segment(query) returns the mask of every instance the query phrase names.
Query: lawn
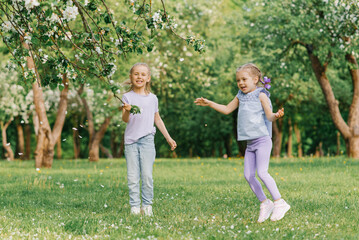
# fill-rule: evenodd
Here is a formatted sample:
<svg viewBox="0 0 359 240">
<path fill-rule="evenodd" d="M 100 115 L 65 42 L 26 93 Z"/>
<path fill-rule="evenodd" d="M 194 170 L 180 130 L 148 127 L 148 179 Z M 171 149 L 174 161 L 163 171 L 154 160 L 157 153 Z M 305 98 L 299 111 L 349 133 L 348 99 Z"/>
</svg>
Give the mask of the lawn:
<svg viewBox="0 0 359 240">
<path fill-rule="evenodd" d="M 259 211 L 259 204 L 243 176 L 243 159 L 238 158 L 230 159 L 157 159 L 154 168 L 154 181 L 155 197 L 153 207 L 154 214 L 153 218 L 129 215 L 128 191 L 126 177 L 126 164 L 124 159 L 102 160 L 97 163 L 91 163 L 86 160 L 55 160 L 52 169 L 42 169 L 38 173 L 34 168 L 34 163 L 29 161 L 0 162 L 0 239 L 236 239 L 359 239 L 358 223 L 359 219 L 359 161 L 343 157 L 329 158 L 309 158 L 293 158 L 271 159 L 269 171 L 276 181 L 282 196 L 292 207 L 283 220 L 276 222 L 267 221 L 260 224 L 256 222 Z"/>
</svg>

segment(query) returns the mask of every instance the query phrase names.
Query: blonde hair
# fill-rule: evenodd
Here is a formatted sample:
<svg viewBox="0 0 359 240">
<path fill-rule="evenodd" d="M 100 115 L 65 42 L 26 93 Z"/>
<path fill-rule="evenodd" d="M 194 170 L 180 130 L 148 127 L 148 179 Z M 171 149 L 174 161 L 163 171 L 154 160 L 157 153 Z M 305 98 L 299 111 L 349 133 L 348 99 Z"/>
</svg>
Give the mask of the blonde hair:
<svg viewBox="0 0 359 240">
<path fill-rule="evenodd" d="M 130 75 L 132 75 L 132 73 L 135 67 L 140 66 L 145 66 L 147 68 L 149 76 L 151 76 L 151 70 L 148 64 L 141 62 L 137 62 L 139 63 L 135 63 L 131 68 L 129 72 Z M 132 79 L 129 79 L 124 82 L 125 85 L 129 85 L 130 86 L 128 90 L 126 91 L 128 92 L 132 90 L 133 90 L 133 86 L 131 80 Z M 148 93 L 152 92 L 151 91 L 151 80 L 150 82 L 146 82 L 145 91 Z"/>
<path fill-rule="evenodd" d="M 236 73 L 240 72 L 238 71 L 246 70 L 248 69 L 249 70 L 251 75 L 259 78 L 257 84 L 263 84 L 262 76 L 262 72 L 260 70 L 255 64 L 251 63 L 247 63 L 237 68 Z"/>
</svg>

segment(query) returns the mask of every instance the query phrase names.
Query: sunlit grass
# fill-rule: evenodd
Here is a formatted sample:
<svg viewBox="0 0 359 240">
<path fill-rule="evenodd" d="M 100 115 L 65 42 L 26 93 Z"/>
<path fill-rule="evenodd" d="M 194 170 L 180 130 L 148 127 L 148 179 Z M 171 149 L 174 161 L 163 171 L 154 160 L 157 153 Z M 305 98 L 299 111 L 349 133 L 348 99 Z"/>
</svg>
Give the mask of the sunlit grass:
<svg viewBox="0 0 359 240">
<path fill-rule="evenodd" d="M 243 176 L 243 159 L 156 159 L 154 173 L 155 198 L 153 208 L 155 214 L 153 218 L 130 216 L 129 211 L 125 159 L 103 160 L 97 163 L 91 163 L 86 160 L 77 160 L 55 161 L 52 169 L 35 170 L 33 162 L 0 162 L 0 239 L 147 239 L 268 239 L 325 239 L 359 239 L 358 223 L 359 219 L 359 161 L 341 157 L 333 158 L 271 159 L 270 172 L 275 179 L 282 195 L 292 207 L 284 219 L 278 222 L 267 221 L 261 224 L 257 223 L 259 204 Z"/>
</svg>

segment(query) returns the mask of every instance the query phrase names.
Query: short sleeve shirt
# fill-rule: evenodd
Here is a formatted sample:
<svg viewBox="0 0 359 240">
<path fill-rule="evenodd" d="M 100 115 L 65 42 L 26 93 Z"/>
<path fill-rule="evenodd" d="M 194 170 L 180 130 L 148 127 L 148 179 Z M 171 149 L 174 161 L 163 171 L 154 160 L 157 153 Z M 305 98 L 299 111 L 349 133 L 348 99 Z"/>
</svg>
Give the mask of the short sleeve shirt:
<svg viewBox="0 0 359 240">
<path fill-rule="evenodd" d="M 124 94 L 122 99 L 125 103 L 138 106 L 140 109 L 141 113 L 135 114 L 130 113 L 130 118 L 127 124 L 125 132 L 125 144 L 131 144 L 137 142 L 141 138 L 149 134 L 155 134 L 156 130 L 154 123 L 155 113 L 158 112 L 158 98 L 152 92 L 147 95 L 142 95 L 138 94 L 133 91 L 131 91 Z"/>
</svg>

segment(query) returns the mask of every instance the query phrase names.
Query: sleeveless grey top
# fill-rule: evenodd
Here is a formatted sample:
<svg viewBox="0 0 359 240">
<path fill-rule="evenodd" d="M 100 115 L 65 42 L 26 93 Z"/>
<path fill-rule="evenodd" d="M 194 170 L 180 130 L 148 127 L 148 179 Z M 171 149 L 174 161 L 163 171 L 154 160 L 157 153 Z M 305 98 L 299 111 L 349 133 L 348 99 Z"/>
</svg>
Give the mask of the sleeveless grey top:
<svg viewBox="0 0 359 240">
<path fill-rule="evenodd" d="M 270 103 L 270 107 L 272 107 L 269 97 L 270 97 L 270 93 L 262 87 L 258 87 L 257 89 L 252 92 L 246 94 L 239 90 L 236 97 L 239 99 L 239 102 L 237 128 L 238 137 L 237 138 L 238 141 L 247 140 L 252 140 L 260 137 L 267 136 L 272 137 L 272 123 L 266 117 L 261 103 L 258 95 L 262 92 L 267 95 Z"/>
</svg>

